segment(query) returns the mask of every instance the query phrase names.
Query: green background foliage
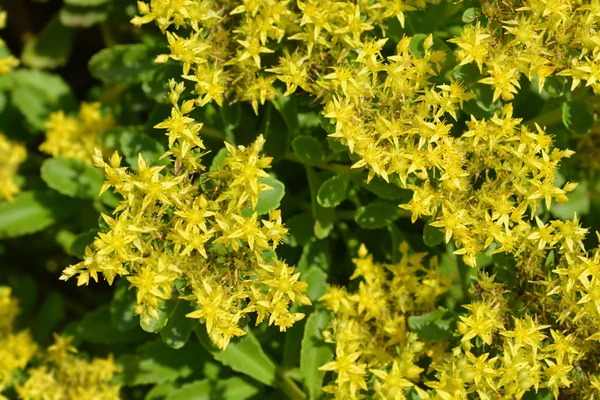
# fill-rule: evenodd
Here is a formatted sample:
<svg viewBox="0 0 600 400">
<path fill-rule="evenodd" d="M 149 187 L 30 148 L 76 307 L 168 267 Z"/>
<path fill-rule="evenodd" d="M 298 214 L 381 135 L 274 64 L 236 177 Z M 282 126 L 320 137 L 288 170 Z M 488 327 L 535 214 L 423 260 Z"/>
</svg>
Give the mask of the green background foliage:
<svg viewBox="0 0 600 400">
<path fill-rule="evenodd" d="M 128 23 L 137 11 L 134 0 L 7 1 L 8 27 L 4 34 L 9 50 L 22 59 L 22 68 L 0 78 L 0 129 L 11 138 L 25 142 L 30 153 L 17 178 L 22 192 L 13 204 L 0 201 L 0 283 L 11 286 L 21 305 L 19 327 L 30 327 L 38 344 L 48 345 L 54 332 L 72 334 L 82 353 L 99 356 L 114 355 L 122 370 L 117 379 L 123 386 L 122 398 L 151 400 L 240 399 L 322 398 L 321 384 L 330 377 L 316 368 L 333 359 L 333 346 L 324 342 L 322 332 L 331 317 L 317 302 L 327 284 L 348 285 L 358 247 L 363 242 L 378 261 L 399 262 L 398 245 L 405 240 L 416 250 L 440 256 L 442 269 L 455 278 L 449 301 L 430 314 L 408 318 L 408 326 L 423 340 L 452 339 L 458 311 L 470 299 L 467 289 L 475 275 L 453 253 L 453 245 L 445 242 L 443 232 L 423 221 L 410 222 L 410 214 L 397 207 L 410 199 L 411 193 L 398 181 L 375 178 L 368 183 L 366 171 L 350 169 L 354 161 L 346 149 L 326 136 L 333 128 L 319 114 L 319 108 L 300 95 L 280 98 L 261 106 L 257 117 L 246 103 L 208 105 L 193 112 L 205 125 L 201 134 L 210 152 L 204 157 L 205 165 L 218 169 L 224 140 L 237 145 L 250 143 L 261 133 L 266 137 L 265 154 L 274 158 L 271 176 L 263 181 L 275 190 L 263 192 L 255 210 L 261 215 L 280 206 L 289 234 L 277 253 L 301 273 L 301 279 L 309 284 L 308 295 L 314 305 L 299 308 L 308 316 L 284 333 L 266 325 L 247 326 L 248 335 L 231 343 L 224 353 L 213 346 L 198 322 L 184 317 L 192 309 L 187 302 L 164 302 L 157 320 L 146 326 L 133 312 L 134 296 L 123 279 L 111 287 L 104 282 L 84 288 L 57 280 L 62 268 L 79 260 L 99 229 L 100 212 L 110 213 L 120 200 L 109 192 L 97 197 L 104 178 L 95 168 L 75 159 L 47 158 L 37 151 L 50 113 L 59 110 L 75 112 L 78 101 L 102 101 L 118 122 L 102 139 L 105 146 L 119 151 L 132 169 L 137 168 L 137 154 L 141 152 L 147 161 L 158 165 L 167 145 L 167 138 L 151 127 L 165 118 L 171 109 L 166 101 L 168 79 L 180 76 L 180 67 L 173 63 L 153 64 L 155 56 L 166 51 L 167 43 L 156 28 L 136 29 Z M 542 92 L 524 78 L 515 101 L 515 113 L 531 127 L 536 122 L 546 125 L 560 148 L 577 148 L 580 139 L 594 133 L 593 100 L 583 91 L 565 92 L 565 83 L 559 79 L 549 80 Z M 465 23 L 473 23 L 481 14 L 468 2 L 445 2 L 408 15 L 405 30 L 394 20 L 390 20 L 389 35 L 395 42 L 405 34 L 414 35 L 410 51 L 419 56 L 426 34 L 433 33 L 435 47 L 448 48 L 445 41 Z M 577 154 L 560 168 L 562 180 L 581 182 L 566 204 L 553 206 L 550 213 L 558 218 L 582 217 L 582 225 L 600 230 L 599 178 Z M 464 107 L 472 116 L 491 117 L 499 108 L 499 102 L 492 102 L 489 87 L 478 84 L 479 96 Z M 514 275 L 509 259 L 483 254 L 478 258 L 478 268 L 496 272 L 498 279 L 509 285 Z M 472 84 L 480 78 L 477 69 L 469 65 L 452 69 L 454 76 Z M 462 128 L 469 115 L 460 115 L 456 128 Z M 598 244 L 595 235 L 588 235 L 586 246 Z M 545 399 L 543 392 L 526 398 Z"/>
</svg>

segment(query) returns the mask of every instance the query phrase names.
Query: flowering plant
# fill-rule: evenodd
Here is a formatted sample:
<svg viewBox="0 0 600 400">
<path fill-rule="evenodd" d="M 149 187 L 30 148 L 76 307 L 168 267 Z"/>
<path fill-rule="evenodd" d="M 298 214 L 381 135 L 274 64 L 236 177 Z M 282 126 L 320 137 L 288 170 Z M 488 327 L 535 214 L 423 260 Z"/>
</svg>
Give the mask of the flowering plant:
<svg viewBox="0 0 600 400">
<path fill-rule="evenodd" d="M 0 28 L 7 26 L 0 53 L 0 224 L 0 320 L 0 396 L 27 399 L 251 399 L 591 399 L 600 399 L 600 270 L 597 157 L 600 80 L 600 0 L 149 0 L 64 0 L 41 5 L 10 6 L 0 12 Z"/>
</svg>

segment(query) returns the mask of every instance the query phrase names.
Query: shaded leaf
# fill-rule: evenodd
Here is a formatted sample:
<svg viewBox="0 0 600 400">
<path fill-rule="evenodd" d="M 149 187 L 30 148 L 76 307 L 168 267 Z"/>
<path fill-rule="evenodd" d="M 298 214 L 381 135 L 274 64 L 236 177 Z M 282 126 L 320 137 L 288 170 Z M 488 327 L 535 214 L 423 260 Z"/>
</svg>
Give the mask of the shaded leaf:
<svg viewBox="0 0 600 400">
<path fill-rule="evenodd" d="M 12 101 L 14 106 L 18 109 L 28 122 L 35 130 L 42 131 L 46 129 L 45 125 L 48 120 L 50 113 L 60 110 L 67 112 L 75 109 L 76 103 L 69 87 L 61 77 L 44 71 L 23 69 L 19 69 L 11 73 L 14 85 L 12 94 Z"/>
<path fill-rule="evenodd" d="M 151 78 L 156 67 L 154 63 L 154 59 L 160 52 L 157 48 L 142 44 L 123 44 L 104 49 L 94 55 L 90 60 L 88 66 L 90 72 L 92 76 L 106 83 L 117 83 L 121 84 L 134 83 L 138 83 Z"/>
<path fill-rule="evenodd" d="M 40 32 L 37 38 L 26 42 L 21 57 L 23 64 L 30 67 L 42 69 L 45 68 L 55 68 L 65 65 L 71 53 L 73 45 L 73 30 L 66 27 L 61 23 L 57 13 L 49 21 Z"/>
<path fill-rule="evenodd" d="M 591 131 L 594 121 L 593 115 L 590 111 L 586 102 L 579 100 L 573 100 L 562 103 L 562 120 L 565 126 L 572 132 L 578 135 L 583 135 L 587 134 Z"/>
<path fill-rule="evenodd" d="M 324 342 L 322 335 L 322 331 L 326 329 L 330 320 L 330 313 L 324 310 L 318 310 L 310 314 L 307 320 L 302 341 L 302 348 L 300 356 L 300 367 L 304 380 L 304 386 L 309 400 L 317 399 L 320 393 L 323 379 L 325 372 L 317 369 L 333 359 L 333 351 L 330 345 Z"/>
<path fill-rule="evenodd" d="M 193 382 L 185 385 L 169 394 L 165 400 L 244 400 L 252 397 L 258 394 L 261 390 L 260 385 L 255 382 L 239 377 L 233 377 L 228 379 L 217 381 L 205 380 Z"/>
<path fill-rule="evenodd" d="M 398 207 L 394 204 L 378 200 L 377 200 L 369 204 L 358 209 L 355 220 L 360 227 L 367 229 L 375 229 L 382 228 L 399 218 Z"/>
<path fill-rule="evenodd" d="M 133 329 L 138 326 L 138 321 L 139 317 L 135 314 L 136 295 L 134 290 L 129 290 L 129 282 L 124 277 L 116 281 L 113 298 L 110 305 L 110 311 L 111 321 L 114 327 L 121 331 L 125 331 Z"/>
<path fill-rule="evenodd" d="M 165 326 L 160 332 L 162 340 L 170 347 L 177 349 L 182 348 L 187 342 L 197 321 L 197 320 L 191 318 L 187 318 L 186 315 L 195 310 L 188 301 L 181 300 Z"/>
<path fill-rule="evenodd" d="M 453 335 L 456 328 L 456 315 L 453 313 L 439 306 L 438 310 L 418 316 L 412 316 L 408 318 L 408 325 L 423 341 L 440 340 L 445 340 L 453 338 Z"/>
<path fill-rule="evenodd" d="M 317 200 L 320 205 L 324 207 L 335 207 L 345 200 L 349 179 L 347 175 L 335 175 L 324 182 L 320 187 L 317 194 Z"/>
<path fill-rule="evenodd" d="M 317 166 L 321 165 L 325 157 L 325 155 L 321 146 L 321 145 L 317 139 L 310 136 L 302 135 L 295 138 L 292 142 L 292 147 L 296 155 L 305 163 L 312 166 Z"/>
<path fill-rule="evenodd" d="M 16 197 L 14 203 L 4 202 L 0 203 L 0 238 L 13 237 L 29 234 L 42 230 L 63 218 L 76 212 L 77 208 L 78 202 L 55 192 L 49 191 L 47 192 L 23 192 Z"/>
<path fill-rule="evenodd" d="M 247 335 L 235 340 L 231 341 L 225 350 L 218 349 L 210 340 L 206 331 L 206 325 L 197 325 L 194 330 L 200 342 L 216 360 L 236 371 L 247 375 L 266 385 L 275 386 L 277 382 L 276 366 L 264 352 L 260 344 L 251 331 L 247 331 Z"/>
</svg>

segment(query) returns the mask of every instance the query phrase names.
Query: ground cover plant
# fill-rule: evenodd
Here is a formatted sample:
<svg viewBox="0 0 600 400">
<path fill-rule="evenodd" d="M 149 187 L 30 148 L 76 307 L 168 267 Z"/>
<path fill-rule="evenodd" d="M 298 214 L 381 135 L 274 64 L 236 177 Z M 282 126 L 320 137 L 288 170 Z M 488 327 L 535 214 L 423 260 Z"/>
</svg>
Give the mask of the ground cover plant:
<svg viewBox="0 0 600 400">
<path fill-rule="evenodd" d="M 25 0 L 0 2 L 0 272 L 0 397 L 11 399 L 223 399 L 600 399 L 600 206 L 598 169 L 600 69 L 600 0 L 297 0 Z"/>
</svg>

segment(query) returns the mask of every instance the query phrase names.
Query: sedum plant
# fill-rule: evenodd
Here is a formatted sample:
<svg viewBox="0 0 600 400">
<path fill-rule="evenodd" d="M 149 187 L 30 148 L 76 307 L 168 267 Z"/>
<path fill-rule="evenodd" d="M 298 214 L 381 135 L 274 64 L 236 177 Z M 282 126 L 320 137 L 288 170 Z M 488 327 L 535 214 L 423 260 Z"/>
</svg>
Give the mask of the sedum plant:
<svg viewBox="0 0 600 400">
<path fill-rule="evenodd" d="M 227 0 L 63 1 L 37 30 L 10 20 L 28 21 L 34 6 L 14 7 L 0 14 L 0 28 L 8 23 L 0 60 L 0 197 L 0 256 L 6 268 L 0 275 L 6 330 L 0 326 L 5 355 L 0 362 L 0 392 L 8 398 L 245 399 L 597 399 L 600 395 L 600 265 L 598 248 L 600 223 L 597 169 L 600 2 L 593 0 L 461 0 Z M 81 38 L 96 38 L 87 57 L 79 49 Z M 89 63 L 84 79 L 75 65 Z M 24 308 L 19 318 L 13 292 Z"/>
</svg>

